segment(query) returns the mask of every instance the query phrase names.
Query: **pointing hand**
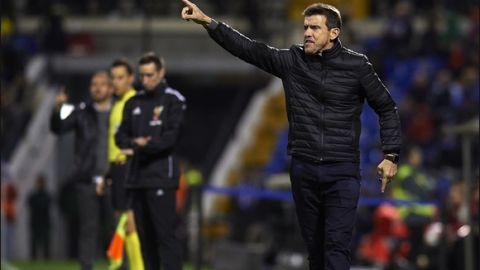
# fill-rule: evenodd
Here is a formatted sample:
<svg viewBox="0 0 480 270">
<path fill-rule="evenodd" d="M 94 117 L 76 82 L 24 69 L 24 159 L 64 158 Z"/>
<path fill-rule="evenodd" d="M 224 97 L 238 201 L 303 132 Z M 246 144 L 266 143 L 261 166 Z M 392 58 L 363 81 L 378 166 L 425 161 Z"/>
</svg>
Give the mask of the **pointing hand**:
<svg viewBox="0 0 480 270">
<path fill-rule="evenodd" d="M 377 169 L 378 174 L 380 178 L 381 186 L 381 191 L 383 194 L 385 190 L 388 183 L 390 183 L 397 172 L 397 165 L 389 160 L 384 159 L 378 166 Z"/>
<path fill-rule="evenodd" d="M 199 9 L 197 5 L 187 0 L 182 0 L 185 6 L 182 10 L 181 17 L 182 15 L 182 19 L 187 20 L 191 20 L 198 24 L 204 25 L 205 26 L 211 23 L 212 19 L 206 15 Z"/>
</svg>

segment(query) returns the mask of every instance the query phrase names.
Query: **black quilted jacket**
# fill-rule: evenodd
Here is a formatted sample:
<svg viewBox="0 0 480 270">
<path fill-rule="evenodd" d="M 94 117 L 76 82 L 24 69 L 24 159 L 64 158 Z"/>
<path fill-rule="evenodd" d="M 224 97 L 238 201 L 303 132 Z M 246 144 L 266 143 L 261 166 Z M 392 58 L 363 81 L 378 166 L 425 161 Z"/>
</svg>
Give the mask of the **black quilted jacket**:
<svg viewBox="0 0 480 270">
<path fill-rule="evenodd" d="M 124 108 L 122 122 L 115 136 L 116 142 L 121 149 L 132 148 L 135 152 L 131 163 L 130 172 L 127 178 L 126 188 L 174 188 L 178 187 L 180 174 L 179 161 L 175 154 L 175 147 L 179 138 L 186 108 L 186 100 L 178 91 L 171 88 L 164 81 L 151 91 L 142 90 L 138 94 L 127 101 Z M 152 137 L 147 145 L 141 147 L 133 145 L 133 139 L 137 137 Z"/>
<path fill-rule="evenodd" d="M 289 137 L 288 150 L 289 154 L 305 160 L 317 163 L 334 161 L 359 162 L 359 140 L 361 128 L 360 117 L 365 99 L 379 116 L 380 131 L 383 153 L 399 153 L 401 145 L 401 129 L 397 106 L 388 91 L 375 72 L 366 56 L 343 47 L 338 40 L 333 47 L 319 55 L 308 55 L 304 53 L 302 45 L 295 45 L 287 49 L 280 50 L 250 39 L 244 36 L 224 23 L 217 23 L 213 21 L 207 28 L 210 35 L 217 43 L 234 55 L 282 79 L 286 95 L 287 112 L 289 123 Z"/>
<path fill-rule="evenodd" d="M 50 116 L 50 130 L 57 135 L 61 135 L 73 131 L 75 135 L 75 146 L 74 169 L 72 175 L 78 181 L 86 183 L 92 183 L 93 177 L 95 173 L 98 136 L 97 117 L 97 113 L 92 103 L 85 103 L 81 102 L 65 119 L 61 119 L 60 112 L 61 111 L 53 110 Z"/>
</svg>

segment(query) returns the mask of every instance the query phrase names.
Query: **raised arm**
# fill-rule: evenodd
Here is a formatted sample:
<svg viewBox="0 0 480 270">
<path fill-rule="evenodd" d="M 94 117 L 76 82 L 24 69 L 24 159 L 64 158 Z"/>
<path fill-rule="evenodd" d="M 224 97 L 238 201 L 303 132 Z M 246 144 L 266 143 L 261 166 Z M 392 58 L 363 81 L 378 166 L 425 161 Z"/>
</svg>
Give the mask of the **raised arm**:
<svg viewBox="0 0 480 270">
<path fill-rule="evenodd" d="M 229 52 L 243 60 L 260 68 L 272 74 L 281 78 L 289 69 L 292 63 L 292 56 L 289 50 L 281 50 L 250 39 L 224 23 L 219 23 L 203 13 L 196 5 L 187 0 L 182 0 L 185 6 L 182 10 L 182 18 L 188 21 L 192 21 L 205 27 L 212 39 Z"/>
<path fill-rule="evenodd" d="M 68 101 L 68 97 L 66 93 L 64 88 L 62 87 L 56 97 L 55 103 L 55 107 L 52 112 L 50 116 L 50 129 L 54 134 L 59 135 L 65 133 L 74 129 L 77 110 L 76 107 L 68 116 L 64 117 L 61 114 L 61 110 L 63 105 Z"/>
</svg>

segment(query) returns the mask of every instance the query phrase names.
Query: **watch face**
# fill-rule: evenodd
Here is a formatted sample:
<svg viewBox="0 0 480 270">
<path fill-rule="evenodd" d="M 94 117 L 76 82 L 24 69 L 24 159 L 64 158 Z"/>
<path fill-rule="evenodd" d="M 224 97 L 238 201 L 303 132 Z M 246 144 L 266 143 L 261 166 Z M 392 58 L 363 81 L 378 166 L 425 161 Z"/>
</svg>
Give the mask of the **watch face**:
<svg viewBox="0 0 480 270">
<path fill-rule="evenodd" d="M 399 159 L 398 155 L 392 154 L 387 154 L 385 158 L 388 160 L 392 161 L 393 163 L 397 163 Z"/>
</svg>

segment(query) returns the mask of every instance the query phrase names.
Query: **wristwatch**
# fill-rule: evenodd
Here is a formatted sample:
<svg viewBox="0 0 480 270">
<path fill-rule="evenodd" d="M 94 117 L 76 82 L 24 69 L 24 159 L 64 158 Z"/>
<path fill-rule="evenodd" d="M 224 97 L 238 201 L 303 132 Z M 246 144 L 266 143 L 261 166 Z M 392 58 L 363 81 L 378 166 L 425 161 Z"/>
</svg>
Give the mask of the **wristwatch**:
<svg viewBox="0 0 480 270">
<path fill-rule="evenodd" d="M 398 164 L 399 160 L 399 155 L 394 153 L 389 153 L 384 156 L 385 159 L 390 161 L 394 163 L 394 164 Z"/>
</svg>

